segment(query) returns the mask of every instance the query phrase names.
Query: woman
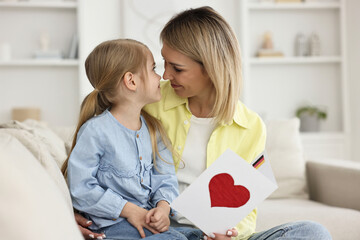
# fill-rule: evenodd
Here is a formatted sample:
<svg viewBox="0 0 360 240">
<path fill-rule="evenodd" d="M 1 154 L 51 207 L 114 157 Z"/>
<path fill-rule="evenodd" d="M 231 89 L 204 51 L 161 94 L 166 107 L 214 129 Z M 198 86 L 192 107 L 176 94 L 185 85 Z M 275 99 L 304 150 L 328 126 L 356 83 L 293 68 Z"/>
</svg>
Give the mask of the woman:
<svg viewBox="0 0 360 240">
<path fill-rule="evenodd" d="M 161 84 L 162 101 L 144 107 L 146 111 L 160 120 L 166 130 L 175 150 L 185 163 L 185 167 L 181 168 L 176 163 L 177 175 L 181 192 L 185 188 L 223 153 L 226 149 L 230 148 L 249 163 L 265 149 L 266 132 L 265 127 L 258 115 L 250 110 L 239 101 L 242 80 L 240 54 L 238 42 L 234 33 L 230 26 L 219 14 L 209 7 L 186 10 L 177 15 L 166 24 L 160 35 L 163 44 L 162 53 L 165 63 L 164 80 L 170 80 Z M 331 239 L 327 230 L 321 225 L 311 222 L 300 222 L 285 224 L 263 232 L 255 233 L 256 219 L 257 213 L 255 209 L 234 228 L 223 234 L 213 234 L 207 239 L 229 239 L 234 236 L 238 239 L 277 239 L 284 236 L 288 239 Z M 177 224 L 189 224 L 186 219 L 179 216 L 176 220 Z M 180 164 L 180 159 L 174 155 L 174 161 Z"/>
</svg>

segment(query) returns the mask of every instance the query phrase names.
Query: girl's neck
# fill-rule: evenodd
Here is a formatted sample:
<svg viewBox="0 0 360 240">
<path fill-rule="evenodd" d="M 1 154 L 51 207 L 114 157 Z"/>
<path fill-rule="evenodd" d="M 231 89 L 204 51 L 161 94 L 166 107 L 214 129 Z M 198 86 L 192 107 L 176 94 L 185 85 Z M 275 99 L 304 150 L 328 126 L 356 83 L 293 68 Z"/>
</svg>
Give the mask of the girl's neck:
<svg viewBox="0 0 360 240">
<path fill-rule="evenodd" d="M 141 119 L 140 121 L 141 108 L 132 104 L 128 104 L 124 103 L 125 104 L 121 104 L 113 105 L 110 110 L 111 114 L 124 126 L 129 129 L 136 131 L 140 129 L 141 127 Z"/>
</svg>

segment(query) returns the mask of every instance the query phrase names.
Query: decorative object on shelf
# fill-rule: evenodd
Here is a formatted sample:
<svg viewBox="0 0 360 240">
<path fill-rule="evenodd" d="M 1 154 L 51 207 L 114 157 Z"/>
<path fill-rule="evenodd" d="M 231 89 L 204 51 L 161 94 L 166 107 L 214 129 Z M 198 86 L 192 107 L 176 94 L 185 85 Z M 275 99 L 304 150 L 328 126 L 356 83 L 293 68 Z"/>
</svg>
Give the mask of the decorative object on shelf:
<svg viewBox="0 0 360 240">
<path fill-rule="evenodd" d="M 60 50 L 52 49 L 54 50 L 49 49 L 50 43 L 50 37 L 47 32 L 43 32 L 40 36 L 39 43 L 40 41 L 40 50 L 36 51 L 34 55 L 35 58 L 38 59 L 61 59 L 63 58 L 62 54 Z"/>
<path fill-rule="evenodd" d="M 320 40 L 319 36 L 315 33 L 313 33 L 310 35 L 309 42 L 309 55 L 312 56 L 320 56 L 321 52 L 321 47 Z"/>
<path fill-rule="evenodd" d="M 78 57 L 78 37 L 76 33 L 74 33 L 72 37 L 72 38 L 69 50 L 68 57 L 70 59 L 77 59 Z"/>
<path fill-rule="evenodd" d="M 327 112 L 315 106 L 307 105 L 308 106 L 303 106 L 298 108 L 296 111 L 296 115 L 300 120 L 300 131 L 303 132 L 315 132 L 319 131 L 320 124 L 320 120 L 325 120 L 327 117 Z"/>
<path fill-rule="evenodd" d="M 8 43 L 5 42 L 0 44 L 0 61 L 7 61 L 11 60 L 11 54 L 12 56 L 11 49 L 11 45 Z"/>
<path fill-rule="evenodd" d="M 269 32 L 265 32 L 263 36 L 263 40 L 261 48 L 259 49 L 257 53 L 257 57 L 283 57 L 283 53 L 274 49 L 274 45 L 273 43 L 272 36 L 271 32 L 267 31 Z"/>
<path fill-rule="evenodd" d="M 308 47 L 309 45 L 307 40 L 304 34 L 303 33 L 299 33 L 296 35 L 295 44 L 295 56 L 301 57 L 302 56 L 308 56 L 308 51 L 309 53 Z"/>
<path fill-rule="evenodd" d="M 41 119 L 41 111 L 39 108 L 31 107 L 19 107 L 17 108 L 13 108 L 12 111 L 12 120 L 23 121 L 27 119 L 32 119 L 40 121 Z"/>
</svg>

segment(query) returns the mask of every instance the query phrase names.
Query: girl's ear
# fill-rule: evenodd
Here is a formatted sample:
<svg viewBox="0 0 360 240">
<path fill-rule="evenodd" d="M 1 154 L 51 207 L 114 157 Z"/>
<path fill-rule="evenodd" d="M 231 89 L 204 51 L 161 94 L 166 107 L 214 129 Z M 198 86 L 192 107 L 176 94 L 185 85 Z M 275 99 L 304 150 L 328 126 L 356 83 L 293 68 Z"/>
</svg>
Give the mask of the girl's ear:
<svg viewBox="0 0 360 240">
<path fill-rule="evenodd" d="M 136 83 L 134 74 L 130 72 L 126 72 L 124 76 L 123 82 L 124 82 L 125 87 L 131 91 L 136 91 L 137 87 L 137 84 Z"/>
</svg>

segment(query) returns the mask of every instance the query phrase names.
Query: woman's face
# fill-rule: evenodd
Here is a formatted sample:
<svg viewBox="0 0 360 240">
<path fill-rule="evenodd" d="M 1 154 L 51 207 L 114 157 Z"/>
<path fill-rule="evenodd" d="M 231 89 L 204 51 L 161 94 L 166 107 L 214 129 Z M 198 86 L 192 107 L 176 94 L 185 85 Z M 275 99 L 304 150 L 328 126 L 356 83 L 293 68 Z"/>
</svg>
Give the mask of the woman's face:
<svg viewBox="0 0 360 240">
<path fill-rule="evenodd" d="M 213 92 L 214 88 L 212 83 L 209 77 L 204 69 L 202 65 L 181 53 L 171 48 L 164 43 L 162 48 L 161 53 L 164 59 L 164 66 L 165 70 L 163 75 L 163 79 L 170 80 L 171 84 L 177 95 L 183 98 L 199 97 L 202 96 L 206 97 Z"/>
</svg>

